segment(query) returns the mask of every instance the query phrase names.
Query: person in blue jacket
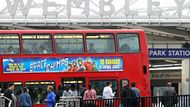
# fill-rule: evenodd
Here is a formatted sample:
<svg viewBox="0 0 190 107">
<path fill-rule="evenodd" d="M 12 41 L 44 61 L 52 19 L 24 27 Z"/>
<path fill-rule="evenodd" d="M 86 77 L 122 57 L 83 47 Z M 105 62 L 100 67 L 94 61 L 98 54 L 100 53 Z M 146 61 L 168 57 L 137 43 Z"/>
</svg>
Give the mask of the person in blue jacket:
<svg viewBox="0 0 190 107">
<path fill-rule="evenodd" d="M 20 95 L 19 100 L 19 107 L 32 107 L 32 103 L 31 98 L 29 94 L 29 89 L 25 87 L 24 89 L 23 87 L 23 91 Z"/>
<path fill-rule="evenodd" d="M 55 100 L 56 96 L 55 93 L 53 91 L 53 86 L 48 86 L 47 89 L 48 94 L 45 100 L 46 104 L 46 107 L 54 107 L 56 102 L 56 98 Z"/>
</svg>

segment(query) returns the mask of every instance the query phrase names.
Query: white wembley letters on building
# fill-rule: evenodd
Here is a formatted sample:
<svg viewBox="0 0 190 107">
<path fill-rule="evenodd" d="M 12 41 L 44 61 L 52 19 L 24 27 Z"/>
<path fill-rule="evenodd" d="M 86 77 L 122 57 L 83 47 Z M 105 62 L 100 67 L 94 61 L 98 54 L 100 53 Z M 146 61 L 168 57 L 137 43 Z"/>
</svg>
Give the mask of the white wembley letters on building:
<svg viewBox="0 0 190 107">
<path fill-rule="evenodd" d="M 0 9 L 0 22 L 4 22 L 5 20 L 10 19 L 10 21 L 21 22 L 33 22 L 38 21 L 45 22 L 55 22 L 55 20 L 58 22 L 69 22 L 65 19 L 72 19 L 72 21 L 72 22 L 80 22 L 80 19 L 85 20 L 91 21 L 95 20 L 101 23 L 105 19 L 111 19 L 108 21 L 112 22 L 116 21 L 117 22 L 130 22 L 134 21 L 139 22 L 152 22 L 150 21 L 157 22 L 175 22 L 180 20 L 180 22 L 188 22 L 190 18 L 189 12 L 190 8 L 188 8 L 190 5 L 189 0 L 167 0 L 170 2 L 172 1 L 173 7 L 169 4 L 168 8 L 161 5 L 163 0 L 158 1 L 150 0 L 95 0 L 40 0 L 1 0 L 2 7 Z M 75 21 L 73 19 L 77 19 Z"/>
</svg>

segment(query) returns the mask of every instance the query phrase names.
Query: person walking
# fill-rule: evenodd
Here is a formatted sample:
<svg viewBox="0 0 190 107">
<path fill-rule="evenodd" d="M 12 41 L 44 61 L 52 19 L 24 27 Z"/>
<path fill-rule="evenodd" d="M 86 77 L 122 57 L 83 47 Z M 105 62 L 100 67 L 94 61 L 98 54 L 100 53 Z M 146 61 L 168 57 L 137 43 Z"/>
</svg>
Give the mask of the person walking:
<svg viewBox="0 0 190 107">
<path fill-rule="evenodd" d="M 87 90 L 85 84 L 83 84 L 85 83 L 81 84 L 80 88 L 81 86 L 81 91 L 80 95 L 82 100 L 83 100 L 85 91 Z M 80 101 L 80 107 L 83 107 L 84 105 L 82 101 Z"/>
<path fill-rule="evenodd" d="M 137 87 L 136 89 L 136 84 L 137 83 L 133 82 L 131 84 L 132 95 L 133 99 L 133 105 L 134 103 L 133 107 L 139 107 L 140 105 L 140 91 Z M 134 93 L 134 94 L 133 95 L 133 93 Z"/>
<path fill-rule="evenodd" d="M 74 94 L 72 90 L 71 91 L 70 86 L 66 86 L 64 92 L 63 90 L 63 95 L 61 96 L 66 97 L 74 96 Z"/>
<path fill-rule="evenodd" d="M 103 93 L 103 97 L 106 99 L 110 99 L 114 97 L 115 96 L 115 92 L 112 91 L 112 83 L 110 82 L 105 83 L 108 85 L 105 87 L 104 86 Z"/>
<path fill-rule="evenodd" d="M 92 87 L 93 86 L 89 84 L 88 88 L 85 92 L 84 95 L 83 100 L 95 100 L 96 98 L 96 90 Z"/>
<path fill-rule="evenodd" d="M 80 95 L 82 98 L 83 100 L 84 94 L 86 90 L 85 84 L 81 84 L 81 90 L 82 90 L 80 94 Z"/>
<path fill-rule="evenodd" d="M 76 96 L 74 97 L 78 96 L 78 91 L 77 93 L 76 86 L 73 84 L 71 84 L 71 91 L 73 92 L 73 96 Z"/>
<path fill-rule="evenodd" d="M 58 87 L 57 94 L 60 96 L 62 96 L 63 92 L 63 85 L 61 84 L 60 83 Z"/>
<path fill-rule="evenodd" d="M 127 81 L 124 81 L 123 84 L 123 86 L 121 90 L 121 101 L 122 107 L 131 107 L 131 87 L 130 89 L 129 85 Z"/>
<path fill-rule="evenodd" d="M 29 93 L 29 89 L 25 87 L 26 88 L 23 88 L 21 95 L 20 93 L 19 102 L 19 107 L 32 107 L 31 95 L 30 97 Z"/>
<path fill-rule="evenodd" d="M 50 86 L 47 87 L 47 90 L 48 94 L 45 100 L 46 104 L 46 107 L 54 107 L 55 105 L 56 100 L 55 99 L 56 96 L 54 92 L 53 91 L 53 86 L 48 85 Z"/>
<path fill-rule="evenodd" d="M 108 100 L 106 102 L 106 107 L 113 107 L 114 103 L 113 105 L 113 97 L 115 96 L 115 92 L 112 91 L 112 83 L 110 82 L 105 83 L 108 85 L 105 87 L 104 86 L 103 93 L 103 98 Z M 110 100 L 109 101 L 109 99 L 110 99 Z"/>
<path fill-rule="evenodd" d="M 93 87 L 93 86 L 89 84 L 88 87 L 89 88 L 85 91 L 84 95 L 83 100 L 92 100 L 89 102 L 90 101 L 86 101 L 87 103 L 84 102 L 83 105 L 84 103 L 84 107 L 96 107 L 96 105 L 94 101 L 92 101 L 96 99 L 96 91 Z"/>
<path fill-rule="evenodd" d="M 16 102 L 17 100 L 15 95 L 14 94 L 14 84 L 13 83 L 9 83 L 8 86 L 9 87 L 5 90 L 4 95 L 4 96 L 8 98 L 12 101 L 11 106 L 12 107 L 16 107 Z M 6 99 L 5 100 L 5 107 L 9 107 L 9 105 L 10 101 Z"/>
<path fill-rule="evenodd" d="M 61 84 L 59 84 L 58 89 L 55 93 L 56 95 L 56 103 L 59 102 L 60 98 L 63 94 L 63 85 Z"/>
<path fill-rule="evenodd" d="M 177 105 L 177 94 L 174 88 L 172 88 L 172 86 L 170 82 L 166 85 L 168 85 L 167 89 L 165 90 L 163 96 L 164 96 L 162 100 L 162 105 L 163 103 L 164 107 L 174 107 L 175 105 L 176 103 Z"/>
</svg>

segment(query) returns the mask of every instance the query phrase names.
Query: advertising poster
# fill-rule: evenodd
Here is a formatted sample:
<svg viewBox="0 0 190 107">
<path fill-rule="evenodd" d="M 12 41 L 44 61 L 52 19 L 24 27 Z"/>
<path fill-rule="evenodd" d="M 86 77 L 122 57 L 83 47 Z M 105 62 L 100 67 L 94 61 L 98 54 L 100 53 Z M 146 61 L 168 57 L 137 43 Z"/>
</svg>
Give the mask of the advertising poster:
<svg viewBox="0 0 190 107">
<path fill-rule="evenodd" d="M 43 72 L 103 72 L 122 71 L 123 69 L 123 62 L 122 57 L 67 57 L 63 58 L 4 58 L 3 61 L 3 72 L 6 73 L 27 73 L 32 72 L 30 73 Z"/>
</svg>

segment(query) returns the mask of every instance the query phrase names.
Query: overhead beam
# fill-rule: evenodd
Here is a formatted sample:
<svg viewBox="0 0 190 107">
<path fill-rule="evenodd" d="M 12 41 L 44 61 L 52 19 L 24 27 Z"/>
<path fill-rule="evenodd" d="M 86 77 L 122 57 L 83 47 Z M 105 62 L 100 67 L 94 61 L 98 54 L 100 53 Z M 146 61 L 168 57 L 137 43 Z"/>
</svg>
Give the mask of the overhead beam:
<svg viewBox="0 0 190 107">
<path fill-rule="evenodd" d="M 146 28 L 148 28 L 161 31 L 164 32 L 170 33 L 173 34 L 187 36 L 185 37 L 189 38 L 189 34 L 184 30 L 174 29 L 169 27 L 155 26 L 146 26 Z M 185 29 L 185 28 L 184 27 L 184 29 Z"/>
<path fill-rule="evenodd" d="M 65 29 L 65 28 L 74 29 L 88 29 L 90 28 L 80 26 L 74 25 L 64 25 L 66 26 L 62 26 L 58 27 L 61 28 L 61 27 Z"/>
<path fill-rule="evenodd" d="M 165 32 L 167 31 L 162 31 L 150 28 L 139 26 L 120 26 L 124 28 L 137 29 L 142 29 L 146 31 L 144 32 L 149 32 L 161 34 L 160 37 L 163 33 L 163 35 L 173 36 L 174 37 L 178 37 L 182 38 L 186 40 L 187 39 L 188 41 L 189 37 L 182 35 L 173 33 Z"/>
<path fill-rule="evenodd" d="M 7 26 L 0 26 L 2 27 L 6 27 L 8 29 L 13 29 L 26 30 L 33 30 L 35 28 L 33 28 L 22 26 L 14 25 L 16 26 L 12 25 L 13 26 L 9 25 L 5 25 Z"/>
</svg>

